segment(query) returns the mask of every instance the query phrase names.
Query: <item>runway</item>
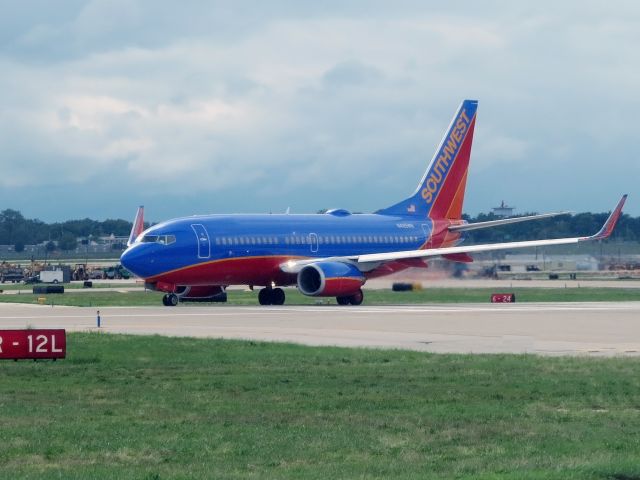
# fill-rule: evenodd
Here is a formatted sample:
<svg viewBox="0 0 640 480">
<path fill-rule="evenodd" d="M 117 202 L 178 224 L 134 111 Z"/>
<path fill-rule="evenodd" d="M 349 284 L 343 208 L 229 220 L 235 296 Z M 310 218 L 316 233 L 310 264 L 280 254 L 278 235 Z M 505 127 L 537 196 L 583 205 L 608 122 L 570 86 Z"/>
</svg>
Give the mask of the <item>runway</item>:
<svg viewBox="0 0 640 480">
<path fill-rule="evenodd" d="M 98 330 L 109 333 L 150 334 L 291 342 L 309 345 L 406 349 L 440 353 L 527 353 L 547 355 L 640 356 L 640 302 L 615 303 L 581 303 L 475 304 L 350 307 L 328 306 L 241 307 L 233 306 L 180 306 L 175 308 L 155 307 L 113 307 L 100 309 L 102 327 Z M 0 328 L 64 328 L 70 331 L 96 331 L 96 310 L 90 308 L 58 307 L 12 304 L 0 304 Z"/>
</svg>

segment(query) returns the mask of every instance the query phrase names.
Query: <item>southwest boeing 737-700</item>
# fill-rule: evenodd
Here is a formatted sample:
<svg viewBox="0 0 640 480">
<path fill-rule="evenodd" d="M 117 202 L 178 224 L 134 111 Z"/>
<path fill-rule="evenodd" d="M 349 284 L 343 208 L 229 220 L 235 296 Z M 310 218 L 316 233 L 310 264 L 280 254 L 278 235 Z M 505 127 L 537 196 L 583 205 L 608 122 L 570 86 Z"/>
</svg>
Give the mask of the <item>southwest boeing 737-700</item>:
<svg viewBox="0 0 640 480">
<path fill-rule="evenodd" d="M 473 253 L 490 251 L 577 243 L 608 238 L 621 214 L 626 195 L 623 196 L 599 232 L 592 236 L 466 246 L 461 245 L 465 231 L 479 229 L 559 215 L 555 213 L 497 220 L 470 224 L 461 218 L 478 101 L 464 100 L 456 113 L 415 192 L 404 200 L 370 214 L 354 214 L 342 209 L 331 210 L 323 214 L 298 215 L 284 214 L 195 216 L 167 221 L 143 231 L 143 208 L 139 209 L 131 234 L 128 248 L 121 257 L 122 265 L 144 280 L 148 288 L 164 292 L 163 304 L 174 307 L 180 301 L 212 298 L 221 294 L 228 285 L 260 286 L 259 301 L 261 305 L 282 305 L 285 301 L 283 286 L 295 286 L 306 296 L 335 297 L 340 305 L 360 305 L 363 300 L 362 287 L 368 279 L 386 275 L 414 266 L 425 266 L 424 259 L 439 257 L 456 262 L 471 262 Z"/>
</svg>

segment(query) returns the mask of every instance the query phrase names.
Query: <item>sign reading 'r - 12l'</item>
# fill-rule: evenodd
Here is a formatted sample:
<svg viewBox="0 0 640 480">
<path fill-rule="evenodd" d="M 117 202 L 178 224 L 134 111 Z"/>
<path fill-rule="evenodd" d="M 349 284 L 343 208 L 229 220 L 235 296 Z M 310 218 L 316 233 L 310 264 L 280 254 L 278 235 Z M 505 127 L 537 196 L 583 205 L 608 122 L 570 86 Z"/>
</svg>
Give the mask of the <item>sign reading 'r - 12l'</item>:
<svg viewBox="0 0 640 480">
<path fill-rule="evenodd" d="M 24 330 L 0 330 L 0 359 L 52 359 L 65 358 L 66 354 L 66 333 L 64 329 L 28 329 Z"/>
</svg>

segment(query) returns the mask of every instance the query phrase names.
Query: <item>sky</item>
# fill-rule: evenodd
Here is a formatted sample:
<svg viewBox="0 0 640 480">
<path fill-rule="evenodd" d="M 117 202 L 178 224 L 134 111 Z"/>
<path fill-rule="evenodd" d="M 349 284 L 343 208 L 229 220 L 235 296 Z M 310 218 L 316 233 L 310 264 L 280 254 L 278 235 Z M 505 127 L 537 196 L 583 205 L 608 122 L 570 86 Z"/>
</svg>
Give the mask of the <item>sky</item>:
<svg viewBox="0 0 640 480">
<path fill-rule="evenodd" d="M 0 0 L 0 209 L 15 208 L 29 218 L 56 221 L 79 218 L 133 218 L 137 205 L 145 205 L 146 219 L 157 221 L 190 214 L 264 212 L 312 213 L 327 207 L 367 212 L 386 207 L 412 194 L 461 100 L 478 99 L 479 105 L 464 211 L 475 216 L 504 201 L 520 212 L 573 211 L 608 212 L 623 193 L 630 193 L 625 212 L 640 216 L 637 113 L 640 109 L 640 3 L 633 1 L 467 1 L 338 1 L 92 0 Z"/>
</svg>

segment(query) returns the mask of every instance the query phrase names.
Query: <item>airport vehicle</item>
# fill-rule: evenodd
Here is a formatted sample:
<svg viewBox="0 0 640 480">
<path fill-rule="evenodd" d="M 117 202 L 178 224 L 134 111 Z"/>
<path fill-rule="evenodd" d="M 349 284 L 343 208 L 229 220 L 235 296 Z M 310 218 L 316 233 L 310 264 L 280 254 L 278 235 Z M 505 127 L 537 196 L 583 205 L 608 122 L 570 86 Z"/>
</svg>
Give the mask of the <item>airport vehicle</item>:
<svg viewBox="0 0 640 480">
<path fill-rule="evenodd" d="M 283 286 L 296 286 L 304 295 L 336 298 L 340 305 L 360 305 L 363 300 L 362 286 L 370 278 L 382 276 L 414 266 L 425 266 L 424 260 L 437 256 L 456 262 L 472 262 L 470 253 L 577 243 L 607 238 L 613 230 L 626 199 L 624 195 L 600 231 L 593 236 L 466 246 L 460 245 L 466 231 L 555 216 L 565 212 L 504 219 L 469 224 L 461 218 L 478 101 L 466 100 L 461 104 L 415 192 L 406 199 L 370 214 L 353 214 L 343 209 L 328 210 L 325 214 L 303 215 L 217 215 L 195 216 L 167 221 L 143 231 L 143 208 L 139 208 L 130 237 L 128 248 L 121 257 L 121 263 L 131 272 L 144 279 L 147 287 L 164 292 L 163 304 L 174 306 L 181 300 L 212 297 L 220 294 L 229 285 L 260 286 L 259 303 L 263 305 L 282 305 L 285 301 Z"/>
<path fill-rule="evenodd" d="M 130 273 L 120 264 L 117 265 L 108 267 L 103 269 L 103 274 L 102 278 L 111 280 L 116 279 L 130 279 Z"/>
<path fill-rule="evenodd" d="M 39 273 L 39 278 L 42 283 L 62 283 L 64 280 L 64 272 L 61 270 L 44 270 Z"/>
<path fill-rule="evenodd" d="M 41 281 L 39 275 L 32 275 L 25 277 L 23 281 L 26 284 L 30 284 L 41 283 Z"/>
<path fill-rule="evenodd" d="M 10 272 L 4 273 L 0 275 L 0 283 L 10 282 L 12 283 L 16 283 L 20 282 L 24 280 L 24 274 L 20 271 L 16 271 L 18 272 Z"/>
<path fill-rule="evenodd" d="M 0 265 L 0 283 L 10 282 L 15 283 L 23 281 L 24 277 L 24 270 L 18 265 L 8 263 L 4 261 Z"/>
</svg>

